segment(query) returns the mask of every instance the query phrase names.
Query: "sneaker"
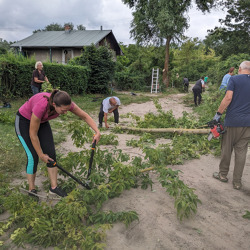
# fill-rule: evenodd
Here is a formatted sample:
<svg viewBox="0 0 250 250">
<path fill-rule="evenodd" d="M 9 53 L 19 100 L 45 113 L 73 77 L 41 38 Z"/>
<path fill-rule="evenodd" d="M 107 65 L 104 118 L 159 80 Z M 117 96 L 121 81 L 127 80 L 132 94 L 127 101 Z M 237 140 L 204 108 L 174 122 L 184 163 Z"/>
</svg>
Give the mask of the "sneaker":
<svg viewBox="0 0 250 250">
<path fill-rule="evenodd" d="M 37 194 L 37 190 L 35 189 L 31 189 L 33 190 L 29 191 L 28 195 L 32 197 L 33 198 L 38 201 L 39 199 L 39 197 L 35 194 Z"/>
<path fill-rule="evenodd" d="M 98 128 L 102 128 L 102 124 L 100 124 L 99 123 Z"/>
<path fill-rule="evenodd" d="M 54 189 L 53 190 L 50 186 L 49 193 L 52 194 L 57 194 L 59 196 L 63 197 L 67 196 L 67 193 L 58 187 L 57 187 Z"/>
</svg>

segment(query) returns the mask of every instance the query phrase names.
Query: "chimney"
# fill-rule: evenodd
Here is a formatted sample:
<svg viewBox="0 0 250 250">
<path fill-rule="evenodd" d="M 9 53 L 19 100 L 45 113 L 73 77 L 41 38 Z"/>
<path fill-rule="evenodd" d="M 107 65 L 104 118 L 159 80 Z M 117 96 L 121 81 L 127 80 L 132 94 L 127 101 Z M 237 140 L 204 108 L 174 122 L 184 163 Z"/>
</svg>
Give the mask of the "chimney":
<svg viewBox="0 0 250 250">
<path fill-rule="evenodd" d="M 101 25 L 100 28 L 101 32 L 103 29 L 103 27 Z"/>
<path fill-rule="evenodd" d="M 69 33 L 71 29 L 70 26 L 71 25 L 66 24 L 64 27 L 65 33 Z"/>
</svg>

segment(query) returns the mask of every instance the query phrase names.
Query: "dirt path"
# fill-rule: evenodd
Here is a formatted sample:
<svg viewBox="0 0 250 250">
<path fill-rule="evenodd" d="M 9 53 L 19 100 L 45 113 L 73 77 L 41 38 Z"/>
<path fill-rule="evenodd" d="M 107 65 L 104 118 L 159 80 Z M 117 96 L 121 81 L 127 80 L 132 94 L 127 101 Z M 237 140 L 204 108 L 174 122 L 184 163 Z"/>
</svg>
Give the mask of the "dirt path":
<svg viewBox="0 0 250 250">
<path fill-rule="evenodd" d="M 243 189 L 239 191 L 233 189 L 232 184 L 232 176 L 233 164 L 230 168 L 229 179 L 229 183 L 222 183 L 212 178 L 212 173 L 218 170 L 219 158 L 210 155 L 206 155 L 198 159 L 185 162 L 185 164 L 171 167 L 182 171 L 181 178 L 189 187 L 194 187 L 202 203 L 198 208 L 198 213 L 191 218 L 182 222 L 178 221 L 176 215 L 173 198 L 170 197 L 157 181 L 157 175 L 151 172 L 151 176 L 154 181 L 153 190 L 132 189 L 124 192 L 120 197 L 108 201 L 104 206 L 103 210 L 122 211 L 135 210 L 139 215 L 139 221 L 135 221 L 127 229 L 123 223 L 116 223 L 112 229 L 107 233 L 107 250 L 126 250 L 195 249 L 200 249 L 211 250 L 218 249 L 233 250 L 237 249 L 250 250 L 250 221 L 241 217 L 246 210 L 250 210 L 250 152 L 247 157 L 247 162 L 244 173 L 243 180 Z M 183 93 L 178 95 L 172 96 L 159 100 L 164 110 L 172 109 L 175 116 L 180 117 L 183 111 L 192 112 L 192 109 L 185 107 L 182 103 L 182 99 Z M 148 102 L 143 104 L 132 104 L 125 107 L 121 107 L 120 114 L 124 114 L 128 112 L 132 112 L 137 115 L 142 116 L 146 113 L 156 111 L 153 102 Z M 126 146 L 126 140 L 138 137 L 133 135 L 119 134 L 119 148 L 133 156 L 142 153 L 139 149 L 136 149 Z M 70 139 L 61 145 L 64 150 L 75 150 Z M 156 144 L 169 142 L 162 140 L 158 140 Z M 234 161 L 232 158 L 232 165 Z"/>
</svg>

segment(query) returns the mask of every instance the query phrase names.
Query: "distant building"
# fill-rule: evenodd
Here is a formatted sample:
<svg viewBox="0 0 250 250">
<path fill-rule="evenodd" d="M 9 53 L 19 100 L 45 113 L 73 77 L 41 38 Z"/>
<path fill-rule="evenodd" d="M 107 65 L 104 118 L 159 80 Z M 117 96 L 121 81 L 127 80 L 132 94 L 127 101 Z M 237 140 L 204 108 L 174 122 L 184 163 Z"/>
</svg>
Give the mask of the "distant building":
<svg viewBox="0 0 250 250">
<path fill-rule="evenodd" d="M 93 44 L 97 47 L 102 46 L 108 46 L 113 52 L 114 58 L 119 55 L 122 55 L 122 51 L 114 35 L 113 34 L 112 30 L 103 30 L 101 25 L 101 30 L 70 30 L 69 26 L 65 26 L 65 31 L 42 31 L 35 33 L 30 36 L 11 45 L 13 47 L 18 51 L 29 57 L 34 56 L 37 61 L 47 61 L 60 63 L 65 64 L 71 59 L 77 56 L 80 56 L 84 46 L 89 46 Z"/>
</svg>

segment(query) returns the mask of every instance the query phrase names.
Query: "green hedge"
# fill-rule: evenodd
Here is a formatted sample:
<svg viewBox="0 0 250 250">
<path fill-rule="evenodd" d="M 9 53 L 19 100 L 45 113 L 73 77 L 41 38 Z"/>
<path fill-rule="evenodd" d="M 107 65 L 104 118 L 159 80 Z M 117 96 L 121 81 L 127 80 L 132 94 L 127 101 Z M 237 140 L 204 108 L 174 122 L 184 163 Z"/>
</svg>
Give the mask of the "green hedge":
<svg viewBox="0 0 250 250">
<path fill-rule="evenodd" d="M 141 74 L 135 75 L 135 73 L 131 74 L 131 73 L 126 71 L 123 71 L 119 72 L 115 72 L 115 76 L 114 79 L 118 90 L 146 90 L 146 86 L 150 86 L 150 81 L 143 73 Z"/>
<path fill-rule="evenodd" d="M 78 94 L 85 93 L 88 85 L 89 74 L 89 70 L 87 67 L 83 66 L 79 66 L 65 65 L 59 64 L 43 63 L 44 67 L 44 70 L 50 82 L 53 86 L 54 87 L 60 87 L 60 89 L 66 91 L 70 94 Z"/>
<path fill-rule="evenodd" d="M 7 58 L 9 57 L 3 58 L 3 56 L 0 60 L 0 96 L 2 99 L 6 98 L 30 96 L 32 95 L 31 87 L 30 87 L 32 75 L 33 69 L 34 71 L 35 61 L 25 59 L 27 60 L 20 61 Z M 85 92 L 87 88 L 89 73 L 88 67 L 78 66 L 64 65 L 52 63 L 43 63 L 45 72 L 51 84 L 55 87 L 60 87 L 60 89 L 66 91 L 70 94 L 80 94 Z"/>
</svg>

